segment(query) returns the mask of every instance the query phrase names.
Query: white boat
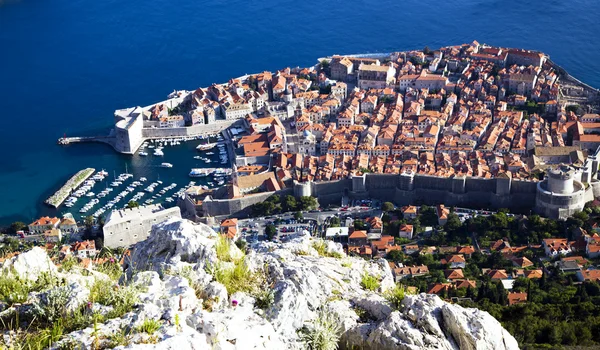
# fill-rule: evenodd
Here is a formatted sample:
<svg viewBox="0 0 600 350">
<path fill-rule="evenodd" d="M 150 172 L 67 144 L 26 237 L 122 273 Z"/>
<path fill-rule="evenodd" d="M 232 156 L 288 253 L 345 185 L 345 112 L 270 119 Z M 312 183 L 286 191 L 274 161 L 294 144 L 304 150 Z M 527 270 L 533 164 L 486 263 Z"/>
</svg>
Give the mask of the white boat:
<svg viewBox="0 0 600 350">
<path fill-rule="evenodd" d="M 145 182 L 148 180 L 144 177 L 142 177 L 138 180 L 141 182 Z"/>
<path fill-rule="evenodd" d="M 148 154 L 148 153 L 141 151 L 143 152 L 139 152 L 139 155 L 142 156 L 147 156 Z"/>
<path fill-rule="evenodd" d="M 95 193 L 91 192 L 89 192 L 85 195 L 88 197 L 92 197 L 95 196 Z"/>
<path fill-rule="evenodd" d="M 217 143 L 210 143 L 206 144 L 201 144 L 196 147 L 196 149 L 202 151 L 209 150 L 217 146 Z"/>
<path fill-rule="evenodd" d="M 192 158 L 197 159 L 202 159 L 202 157 L 200 156 L 195 156 Z"/>
<path fill-rule="evenodd" d="M 193 170 L 192 168 L 189 174 L 190 177 L 205 177 L 209 175 L 209 173 L 207 170 L 203 169 L 194 168 Z"/>
<path fill-rule="evenodd" d="M 174 166 L 170 163 L 163 162 L 162 164 L 161 162 L 161 167 L 166 168 L 171 168 Z"/>
<path fill-rule="evenodd" d="M 164 154 L 161 149 L 157 149 L 154 151 L 154 155 L 157 156 L 163 156 Z"/>
</svg>

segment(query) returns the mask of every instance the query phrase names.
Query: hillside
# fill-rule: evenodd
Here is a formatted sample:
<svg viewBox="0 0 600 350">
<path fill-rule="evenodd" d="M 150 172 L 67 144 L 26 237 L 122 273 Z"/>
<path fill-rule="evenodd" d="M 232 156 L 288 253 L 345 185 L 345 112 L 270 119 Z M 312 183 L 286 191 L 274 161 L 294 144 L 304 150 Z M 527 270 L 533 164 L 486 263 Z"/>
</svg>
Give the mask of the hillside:
<svg viewBox="0 0 600 350">
<path fill-rule="evenodd" d="M 433 295 L 405 295 L 394 284 L 391 272 L 385 260 L 369 261 L 347 257 L 338 244 L 316 240 L 301 234 L 283 243 L 262 242 L 245 254 L 236 245 L 221 238 L 206 225 L 173 219 L 154 227 L 150 237 L 136 246 L 122 275 L 117 262 L 108 262 L 87 271 L 76 266 L 55 266 L 42 249 L 36 248 L 6 261 L 2 267 L 4 272 L 0 286 L 0 296 L 4 299 L 0 316 L 4 325 L 3 345 L 16 348 L 24 344 L 68 348 L 90 348 L 221 349 L 333 349 L 337 346 L 342 349 L 519 349 L 516 340 L 488 313 L 447 303 Z"/>
</svg>

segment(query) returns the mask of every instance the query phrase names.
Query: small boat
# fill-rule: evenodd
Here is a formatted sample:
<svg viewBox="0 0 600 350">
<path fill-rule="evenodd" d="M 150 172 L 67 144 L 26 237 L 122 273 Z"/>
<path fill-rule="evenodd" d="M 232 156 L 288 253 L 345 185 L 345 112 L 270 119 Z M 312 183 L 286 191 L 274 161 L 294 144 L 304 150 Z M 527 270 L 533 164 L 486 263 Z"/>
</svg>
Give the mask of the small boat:
<svg viewBox="0 0 600 350">
<path fill-rule="evenodd" d="M 161 167 L 166 168 L 171 168 L 174 166 L 170 163 L 163 162 L 162 164 L 161 162 Z"/>
<path fill-rule="evenodd" d="M 214 143 L 209 143 L 207 144 L 201 144 L 196 147 L 197 150 L 202 151 L 209 150 L 213 148 L 218 144 Z"/>
<path fill-rule="evenodd" d="M 154 154 L 156 156 L 163 156 L 164 154 L 161 149 L 155 149 Z"/>
<path fill-rule="evenodd" d="M 192 158 L 197 159 L 202 159 L 202 157 L 200 156 L 195 156 Z"/>
<path fill-rule="evenodd" d="M 143 152 L 139 152 L 139 155 L 142 156 L 147 156 L 148 154 L 148 153 L 141 151 Z"/>
<path fill-rule="evenodd" d="M 190 177 L 205 177 L 209 175 L 209 172 L 206 170 L 204 169 L 192 168 L 189 174 Z"/>
<path fill-rule="evenodd" d="M 138 180 L 141 182 L 144 182 L 148 180 L 144 177 L 142 177 Z"/>
</svg>

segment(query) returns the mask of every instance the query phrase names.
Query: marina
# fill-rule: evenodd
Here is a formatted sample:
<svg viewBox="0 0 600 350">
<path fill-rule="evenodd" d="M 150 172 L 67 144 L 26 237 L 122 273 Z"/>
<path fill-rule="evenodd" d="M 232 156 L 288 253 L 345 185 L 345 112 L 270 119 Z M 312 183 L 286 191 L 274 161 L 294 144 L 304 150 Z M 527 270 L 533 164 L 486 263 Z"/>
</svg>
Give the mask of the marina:
<svg viewBox="0 0 600 350">
<path fill-rule="evenodd" d="M 230 178 L 231 172 L 227 155 L 223 143 L 219 143 L 217 136 L 188 140 L 147 140 L 136 155 L 124 157 L 123 163 L 114 165 L 105 171 L 94 173 L 93 168 L 90 174 L 69 192 L 56 209 L 44 207 L 42 212 L 48 215 L 62 215 L 70 212 L 78 221 L 90 215 L 99 220 L 113 210 L 126 207 L 131 200 L 141 205 L 162 204 L 165 208 L 177 205 L 177 199 L 189 186 L 200 186 L 203 190 L 225 185 Z M 211 151 L 197 151 L 198 144 L 206 144 L 207 142 L 216 144 Z M 199 169 L 207 175 L 190 178 L 189 173 L 191 169 Z M 161 150 L 164 156 L 152 156 L 155 150 Z M 93 164 L 97 167 L 106 168 L 106 164 Z M 226 158 L 227 164 L 221 164 Z"/>
</svg>

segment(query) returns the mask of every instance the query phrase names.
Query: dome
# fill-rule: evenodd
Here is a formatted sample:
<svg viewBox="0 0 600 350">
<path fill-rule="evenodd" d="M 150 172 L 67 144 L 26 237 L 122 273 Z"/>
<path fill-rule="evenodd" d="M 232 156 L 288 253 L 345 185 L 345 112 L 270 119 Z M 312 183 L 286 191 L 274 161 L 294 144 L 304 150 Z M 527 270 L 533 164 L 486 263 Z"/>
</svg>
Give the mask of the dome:
<svg viewBox="0 0 600 350">
<path fill-rule="evenodd" d="M 306 137 L 308 137 L 312 135 L 310 131 L 308 130 L 304 130 L 303 132 L 303 136 Z"/>
</svg>

